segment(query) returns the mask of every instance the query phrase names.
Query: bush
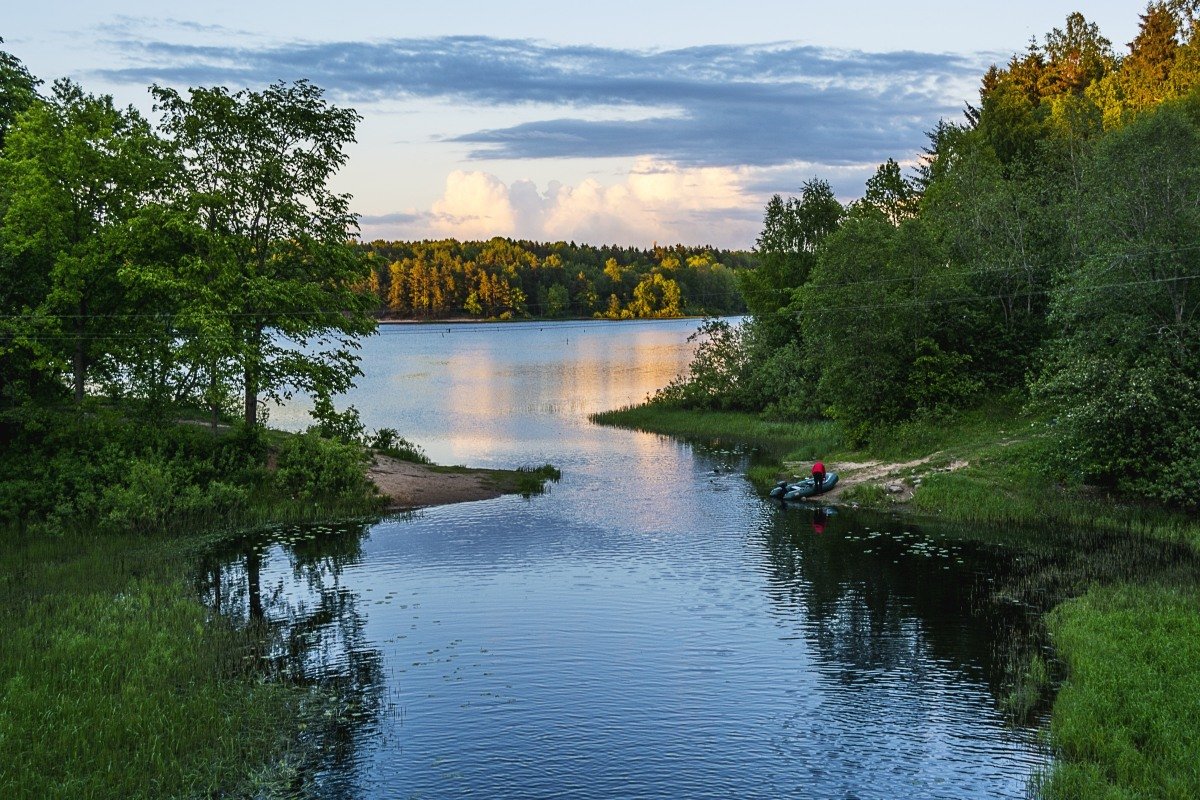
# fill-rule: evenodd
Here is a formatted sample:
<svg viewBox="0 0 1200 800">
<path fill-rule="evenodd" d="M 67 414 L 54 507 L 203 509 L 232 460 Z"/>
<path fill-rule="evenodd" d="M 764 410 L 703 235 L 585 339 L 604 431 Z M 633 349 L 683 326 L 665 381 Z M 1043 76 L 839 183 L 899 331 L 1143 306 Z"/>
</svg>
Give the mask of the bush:
<svg viewBox="0 0 1200 800">
<path fill-rule="evenodd" d="M 274 481 L 280 491 L 295 499 L 356 499 L 369 497 L 373 492 L 373 486 L 365 475 L 366 451 L 360 446 L 323 437 L 311 428 L 308 432 L 292 437 L 280 448 Z"/>
<path fill-rule="evenodd" d="M 430 464 L 430 460 L 421 447 L 400 436 L 397 430 L 390 428 L 381 428 L 369 439 L 368 446 L 372 449 L 383 454 L 400 460 L 422 464 Z"/>
</svg>

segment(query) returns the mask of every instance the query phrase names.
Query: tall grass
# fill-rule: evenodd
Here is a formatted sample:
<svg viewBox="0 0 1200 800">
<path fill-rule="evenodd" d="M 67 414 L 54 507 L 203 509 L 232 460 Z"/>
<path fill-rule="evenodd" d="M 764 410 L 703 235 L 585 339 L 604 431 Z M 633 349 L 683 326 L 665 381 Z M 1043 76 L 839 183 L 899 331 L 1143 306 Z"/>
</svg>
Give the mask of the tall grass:
<svg viewBox="0 0 1200 800">
<path fill-rule="evenodd" d="M 777 453 L 796 451 L 798 460 L 817 458 L 844 447 L 842 436 L 838 426 L 833 421 L 786 421 L 766 419 L 751 413 L 688 410 L 661 404 L 644 404 L 591 415 L 589 419 L 596 423 L 692 439 L 733 439 L 750 444 L 765 447 Z"/>
<path fill-rule="evenodd" d="M 295 759 L 290 750 L 300 698 L 295 689 L 260 679 L 245 656 L 252 648 L 253 631 L 238 632 L 209 616 L 184 581 L 187 563 L 180 549 L 141 537 L 64 537 L 25 539 L 10 531 L 3 537 L 0 576 L 0 771 L 0 796 L 11 798 L 152 798 L 186 796 L 241 796 L 264 793 L 277 783 L 288 783 Z"/>
<path fill-rule="evenodd" d="M 1070 679 L 1060 692 L 1054 706 L 1050 738 L 1062 757 L 1051 773 L 1043 792 L 1047 798 L 1200 798 L 1200 610 L 1197 594 L 1167 587 L 1120 587 L 1098 588 L 1061 606 L 1047 618 L 1057 649 L 1069 666 Z"/>
</svg>

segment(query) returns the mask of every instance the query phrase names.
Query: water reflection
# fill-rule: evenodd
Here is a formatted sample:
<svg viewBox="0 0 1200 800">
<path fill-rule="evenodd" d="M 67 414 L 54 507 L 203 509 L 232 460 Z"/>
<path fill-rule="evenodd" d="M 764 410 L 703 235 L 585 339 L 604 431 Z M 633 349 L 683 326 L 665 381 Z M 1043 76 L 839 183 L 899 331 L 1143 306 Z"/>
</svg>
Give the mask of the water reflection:
<svg viewBox="0 0 1200 800">
<path fill-rule="evenodd" d="M 429 510 L 369 527 L 313 536 L 290 529 L 238 543 L 206 564 L 202 585 L 211 603 L 246 624 L 264 624 L 273 634 L 265 661 L 300 682 L 332 680 L 361 714 L 348 715 L 334 759 L 322 769 L 321 794 L 362 798 L 406 796 L 579 797 L 1024 797 L 1029 775 L 1045 761 L 1031 726 L 1010 726 L 998 709 L 1004 669 L 997 643 L 1026 619 L 1021 605 L 989 602 L 998 554 L 889 521 L 817 506 L 781 507 L 760 498 L 741 475 L 751 454 L 725 443 L 687 444 L 670 438 L 591 426 L 585 413 L 641 399 L 686 364 L 688 327 L 675 322 L 624 330 L 610 325 L 443 338 L 378 339 L 366 346 L 364 387 L 351 398 L 369 425 L 396 427 L 440 460 L 504 464 L 554 462 L 565 474 L 549 495 L 528 500 L 513 497 Z"/>
<path fill-rule="evenodd" d="M 378 733 L 385 687 L 381 654 L 365 634 L 367 616 L 361 595 L 342 582 L 347 568 L 359 562 L 371 523 L 328 526 L 278 526 L 219 543 L 200 560 L 196 586 L 205 604 L 237 625 L 254 626 L 259 649 L 249 654 L 266 677 L 321 690 L 310 698 L 309 725 L 303 743 L 310 763 L 302 765 L 310 780 L 347 769 L 355 760 L 361 742 Z"/>
</svg>

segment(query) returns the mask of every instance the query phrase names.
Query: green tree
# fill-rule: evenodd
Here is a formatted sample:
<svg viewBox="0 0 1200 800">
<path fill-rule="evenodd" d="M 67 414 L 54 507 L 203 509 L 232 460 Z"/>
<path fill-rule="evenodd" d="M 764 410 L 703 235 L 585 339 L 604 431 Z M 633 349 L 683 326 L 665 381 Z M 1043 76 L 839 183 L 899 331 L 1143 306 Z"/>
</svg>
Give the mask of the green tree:
<svg viewBox="0 0 1200 800">
<path fill-rule="evenodd" d="M 918 209 L 919 196 L 916 186 L 903 176 L 899 164 L 893 159 L 888 159 L 866 183 L 864 196 L 857 204 L 875 209 L 897 227 L 903 220 L 914 217 Z"/>
<path fill-rule="evenodd" d="M 222 87 L 190 89 L 186 98 L 171 88 L 152 87 L 163 130 L 184 170 L 173 202 L 193 224 L 201 245 L 198 258 L 221 292 L 208 294 L 212 316 L 229 319 L 231 358 L 240 373 L 245 422 L 252 426 L 258 421 L 260 396 L 287 396 L 296 388 L 313 394 L 343 391 L 357 373 L 354 337 L 374 331 L 370 299 L 354 288 L 364 282 L 369 265 L 352 243 L 358 217 L 349 210 L 349 196 L 331 191 L 329 181 L 346 160 L 345 146 L 353 141 L 358 113 L 327 104 L 321 89 L 301 80 L 293 84 L 277 83 L 260 92 L 245 90 L 233 93 Z"/>
<path fill-rule="evenodd" d="M 6 51 L 0 50 L 0 150 L 3 149 L 7 132 L 19 115 L 32 106 L 37 98 L 37 88 L 42 82 L 33 77 L 21 61 Z M 0 36 L 0 45 L 5 41 Z"/>
<path fill-rule="evenodd" d="M 1200 505 L 1200 398 L 1200 336 L 1196 336 L 1200 303 L 1200 266 L 1194 245 L 1200 238 L 1200 129 L 1184 107 L 1167 105 L 1104 137 L 1089 164 L 1085 182 L 1087 254 L 1079 268 L 1071 272 L 1055 291 L 1051 319 L 1057 331 L 1034 385 L 1037 402 L 1055 414 L 1060 467 L 1076 477 L 1190 506 Z"/>
<path fill-rule="evenodd" d="M 148 124 L 134 109 L 118 110 L 109 96 L 86 95 L 78 85 L 66 80 L 55 82 L 51 97 L 30 107 L 9 132 L 0 168 L 6 186 L 3 224 L 5 255 L 23 270 L 29 324 L 39 327 L 46 363 L 67 366 L 76 401 L 81 402 L 95 366 L 124 348 L 120 342 L 135 333 L 137 315 L 131 314 L 119 276 L 120 240 L 152 187 L 157 174 L 156 141 Z"/>
<path fill-rule="evenodd" d="M 770 199 L 765 211 L 763 229 L 756 243 L 759 263 L 756 269 L 742 273 L 742 290 L 750 311 L 757 316 L 772 314 L 791 303 L 793 290 L 804 283 L 815 262 L 817 249 L 822 239 L 836 229 L 845 212 L 827 181 L 815 179 L 803 185 L 800 198 L 790 198 L 785 202 L 778 194 Z"/>
</svg>

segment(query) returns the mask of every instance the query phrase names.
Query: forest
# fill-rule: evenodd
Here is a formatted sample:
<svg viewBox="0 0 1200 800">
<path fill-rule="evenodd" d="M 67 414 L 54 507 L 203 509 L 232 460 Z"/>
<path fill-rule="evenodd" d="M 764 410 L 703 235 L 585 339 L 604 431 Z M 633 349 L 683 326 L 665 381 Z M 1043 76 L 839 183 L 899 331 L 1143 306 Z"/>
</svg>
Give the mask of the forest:
<svg viewBox="0 0 1200 800">
<path fill-rule="evenodd" d="M 736 276 L 756 263 L 752 253 L 682 245 L 644 249 L 559 242 L 543 243 L 495 238 L 485 242 L 432 241 L 414 242 L 375 241 L 363 245 L 372 267 L 368 288 L 378 300 L 382 317 L 404 319 L 479 318 L 504 320 L 522 317 L 619 319 L 736 314 L 745 311 Z"/>
<path fill-rule="evenodd" d="M 865 444 L 912 420 L 936 420 L 998 397 L 1021 403 L 1044 418 L 1049 434 L 1037 468 L 1067 485 L 1090 485 L 1187 509 L 1200 507 L 1200 189 L 1200 39 L 1195 2 L 1150 3 L 1127 53 L 1119 55 L 1095 25 L 1079 13 L 982 77 L 978 102 L 966 106 L 963 120 L 940 122 L 929 134 L 923 156 L 908 173 L 893 159 L 878 167 L 859 200 L 843 205 L 820 178 L 806 183 L 798 197 L 770 199 L 757 245 L 759 267 L 740 276 L 753 321 L 736 328 L 716 319 L 707 323 L 692 371 L 660 392 L 655 402 L 684 408 L 752 410 L 786 418 L 833 418 L 852 444 Z"/>
</svg>

